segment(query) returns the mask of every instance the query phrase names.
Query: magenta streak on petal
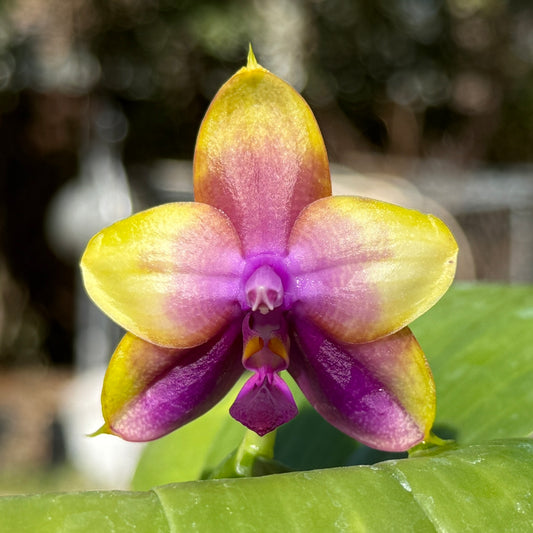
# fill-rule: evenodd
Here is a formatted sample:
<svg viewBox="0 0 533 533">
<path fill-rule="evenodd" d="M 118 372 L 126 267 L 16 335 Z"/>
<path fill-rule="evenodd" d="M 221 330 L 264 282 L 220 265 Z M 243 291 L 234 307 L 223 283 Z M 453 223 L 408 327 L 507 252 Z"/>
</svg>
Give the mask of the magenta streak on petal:
<svg viewBox="0 0 533 533">
<path fill-rule="evenodd" d="M 203 324 L 205 328 L 216 319 L 221 322 L 225 318 L 227 322 L 240 315 L 239 290 L 240 280 L 236 277 L 230 277 L 216 276 L 211 277 L 201 274 L 179 273 L 174 275 L 173 281 L 176 291 L 168 296 L 166 311 L 170 317 L 183 327 L 190 326 L 198 329 Z M 207 343 L 208 338 L 202 339 Z"/>
<path fill-rule="evenodd" d="M 296 318 L 295 325 L 297 342 L 299 346 L 292 349 L 289 371 L 313 407 L 330 423 L 345 433 L 363 443 L 374 448 L 390 451 L 403 451 L 423 440 L 424 434 L 394 396 L 389 393 L 384 385 L 357 357 L 358 349 L 364 350 L 366 345 L 340 345 L 326 338 L 320 330 L 309 323 Z"/>
<path fill-rule="evenodd" d="M 309 318 L 332 334 L 341 336 L 346 331 L 348 324 L 358 337 L 362 337 L 381 316 L 380 295 L 376 288 L 368 282 L 365 270 L 365 259 L 362 255 L 358 264 L 339 261 L 335 263 L 318 260 L 313 269 L 303 273 L 293 273 L 294 289 L 292 296 L 296 300 L 292 308 L 300 314 Z M 297 269 L 297 260 L 289 256 L 288 261 L 292 268 Z"/>
<path fill-rule="evenodd" d="M 242 388 L 230 410 L 231 416 L 261 436 L 265 435 L 295 417 L 298 411 L 290 390 L 283 380 L 275 373 L 269 372 L 266 368 L 262 368 L 249 379 Z"/>
<path fill-rule="evenodd" d="M 146 441 L 158 438 L 197 418 L 216 404 L 231 389 L 244 370 L 240 362 L 242 341 L 240 334 L 240 321 L 233 321 L 221 336 L 205 344 L 192 349 L 182 357 L 166 372 L 158 377 L 149 387 L 127 404 L 120 416 L 113 422 L 112 430 L 127 441 Z M 169 352 L 169 361 L 173 361 L 171 349 L 160 348 Z"/>
<path fill-rule="evenodd" d="M 216 194 L 211 194 L 208 198 L 200 197 L 196 200 L 209 203 L 225 212 L 231 220 L 241 238 L 246 257 L 263 252 L 284 253 L 291 228 L 295 219 L 303 208 L 322 194 L 317 193 L 310 178 L 316 171 L 312 153 L 304 160 L 296 160 L 290 151 L 283 146 L 278 139 L 266 137 L 262 142 L 259 151 L 254 138 L 246 143 L 244 138 L 235 139 L 233 150 L 225 150 L 223 160 L 210 162 L 218 169 Z M 238 175 L 238 188 L 234 186 L 237 182 Z"/>
</svg>

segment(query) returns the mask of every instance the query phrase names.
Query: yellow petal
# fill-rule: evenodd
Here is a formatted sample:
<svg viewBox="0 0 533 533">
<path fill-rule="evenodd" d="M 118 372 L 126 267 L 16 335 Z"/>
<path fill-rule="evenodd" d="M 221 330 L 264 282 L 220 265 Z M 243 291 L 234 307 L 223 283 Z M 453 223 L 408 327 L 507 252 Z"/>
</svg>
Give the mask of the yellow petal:
<svg viewBox="0 0 533 533">
<path fill-rule="evenodd" d="M 158 345 L 179 348 L 191 347 L 205 342 L 219 331 L 241 309 L 238 300 L 243 261 L 238 237 L 228 218 L 218 210 L 208 205 L 196 203 L 175 203 L 160 206 L 137 214 L 103 230 L 90 241 L 81 261 L 83 277 L 88 294 L 101 309 L 120 325 L 137 336 Z"/>
</svg>

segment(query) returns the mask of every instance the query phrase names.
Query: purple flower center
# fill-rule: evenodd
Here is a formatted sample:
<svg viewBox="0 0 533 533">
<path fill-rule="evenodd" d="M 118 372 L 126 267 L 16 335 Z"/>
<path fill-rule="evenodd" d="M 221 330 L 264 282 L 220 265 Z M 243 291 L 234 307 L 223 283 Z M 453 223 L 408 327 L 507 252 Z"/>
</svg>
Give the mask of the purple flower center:
<svg viewBox="0 0 533 533">
<path fill-rule="evenodd" d="M 244 288 L 247 303 L 253 311 L 259 310 L 263 315 L 281 306 L 283 302 L 284 293 L 282 281 L 278 275 L 270 265 L 262 265 L 254 271 L 247 281 Z"/>
<path fill-rule="evenodd" d="M 269 264 L 262 264 L 256 268 L 247 280 L 244 287 L 245 299 L 251 311 L 246 314 L 242 326 L 244 348 L 242 362 L 245 368 L 254 372 L 253 376 L 247 381 L 231 408 L 229 413 L 237 420 L 260 435 L 264 435 L 294 417 L 298 412 L 290 390 L 277 373 L 288 368 L 290 343 L 287 324 L 283 314 L 285 293 L 281 278 Z"/>
</svg>

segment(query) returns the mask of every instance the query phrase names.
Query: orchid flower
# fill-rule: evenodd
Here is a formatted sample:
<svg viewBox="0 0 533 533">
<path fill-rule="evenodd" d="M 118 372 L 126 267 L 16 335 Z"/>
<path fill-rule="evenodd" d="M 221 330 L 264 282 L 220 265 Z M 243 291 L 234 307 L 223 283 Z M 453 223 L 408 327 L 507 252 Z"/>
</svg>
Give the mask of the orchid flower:
<svg viewBox="0 0 533 533">
<path fill-rule="evenodd" d="M 101 430 L 132 441 L 147 441 L 163 436 L 203 414 L 224 397 L 246 370 L 252 372 L 229 411 L 232 416 L 259 435 L 265 435 L 297 415 L 296 403 L 279 372 L 287 370 L 317 412 L 339 430 L 371 447 L 400 452 L 428 438 L 435 415 L 435 386 L 427 361 L 408 324 L 436 303 L 452 282 L 458 246 L 445 224 L 433 216 L 367 198 L 332 196 L 327 156 L 321 134 L 310 108 L 295 90 L 258 64 L 251 50 L 246 64 L 217 93 L 202 123 L 196 145 L 193 169 L 195 202 L 171 203 L 142 211 L 101 231 L 89 242 L 81 263 L 85 286 L 92 300 L 127 332 L 110 360 L 103 387 L 102 406 L 105 424 Z"/>
</svg>

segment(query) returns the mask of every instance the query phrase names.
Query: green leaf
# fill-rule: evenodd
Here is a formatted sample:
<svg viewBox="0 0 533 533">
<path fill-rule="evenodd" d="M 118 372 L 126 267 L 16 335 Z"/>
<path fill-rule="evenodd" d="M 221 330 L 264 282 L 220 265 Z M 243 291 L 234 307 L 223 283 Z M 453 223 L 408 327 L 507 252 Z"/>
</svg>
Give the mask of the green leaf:
<svg viewBox="0 0 533 533">
<path fill-rule="evenodd" d="M 520 437 L 529 435 L 533 430 L 533 327 L 533 287 L 466 284 L 456 284 L 432 310 L 418 319 L 412 327 L 429 360 L 437 385 L 437 416 L 434 431 L 441 437 L 454 439 L 463 444 L 497 438 Z"/>
<path fill-rule="evenodd" d="M 14 496 L 0 498 L 0 531 L 8 533 L 106 533 L 111 532 L 122 533 L 134 531 L 138 532 L 165 533 L 169 531 L 168 520 L 157 494 L 153 492 L 137 493 L 128 493 L 116 491 L 102 492 L 93 492 L 62 494 L 41 494 L 30 496 Z"/>
<path fill-rule="evenodd" d="M 456 284 L 435 307 L 416 321 L 412 327 L 429 359 L 437 384 L 437 415 L 435 431 L 441 437 L 455 439 L 462 444 L 507 437 L 525 437 L 533 430 L 533 287 L 466 284 Z M 203 473 L 210 471 L 238 446 L 245 430 L 229 416 L 228 409 L 239 388 L 240 383 L 225 400 L 202 418 L 164 438 L 149 445 L 139 464 L 133 485 L 137 489 L 148 489 L 158 484 L 199 479 Z M 300 413 L 293 421 L 279 428 L 275 451 L 275 459 L 296 470 L 359 464 L 369 464 L 406 455 L 381 452 L 360 445 L 328 424 L 310 407 L 288 375 L 284 376 L 294 394 Z"/>
<path fill-rule="evenodd" d="M 533 441 L 526 439 L 512 439 L 462 447 L 446 447 L 424 452 L 413 458 L 386 462 L 376 465 L 299 472 L 262 477 L 191 482 L 164 486 L 145 493 L 123 493 L 111 492 L 25 497 L 0 498 L 0 531 L 35 532 L 85 532 L 104 531 L 125 532 L 232 531 L 291 532 L 360 531 L 378 532 L 389 531 L 529 531 L 533 526 Z"/>
</svg>

